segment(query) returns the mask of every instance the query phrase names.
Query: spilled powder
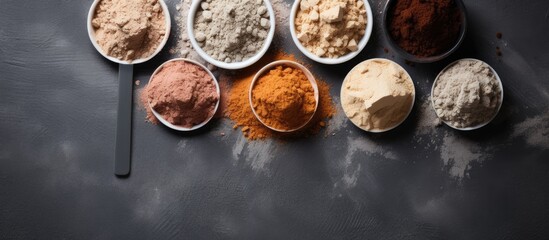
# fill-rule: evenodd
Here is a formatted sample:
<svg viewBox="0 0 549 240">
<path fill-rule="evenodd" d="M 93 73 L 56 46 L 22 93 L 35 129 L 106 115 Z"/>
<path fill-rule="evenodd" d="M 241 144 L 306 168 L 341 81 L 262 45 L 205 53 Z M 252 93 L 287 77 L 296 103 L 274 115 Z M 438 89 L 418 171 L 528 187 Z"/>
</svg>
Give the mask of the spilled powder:
<svg viewBox="0 0 549 240">
<path fill-rule="evenodd" d="M 286 60 L 297 61 L 294 56 L 278 51 L 274 52 L 270 51 L 259 62 L 244 70 L 235 75 L 223 75 L 219 78 L 221 82 L 228 81 L 233 83 L 228 93 L 225 115 L 235 123 L 233 127 L 235 129 L 240 128 L 246 138 L 253 140 L 275 137 L 281 138 L 288 137 L 300 137 L 312 135 L 317 133 L 328 124 L 324 121 L 335 114 L 335 109 L 329 91 L 329 85 L 325 82 L 317 78 L 317 82 L 319 91 L 319 103 L 317 111 L 312 120 L 302 130 L 290 134 L 286 134 L 275 132 L 262 125 L 253 114 L 249 102 L 248 94 L 250 85 L 256 72 L 265 65 L 276 60 Z"/>
<path fill-rule="evenodd" d="M 244 136 L 239 134 L 235 141 L 232 150 L 232 157 L 235 162 L 244 160 L 244 161 L 253 171 L 265 174 L 271 174 L 269 166 L 272 161 L 276 158 L 280 157 L 285 150 L 286 146 L 279 144 L 275 144 L 274 139 L 266 139 L 263 141 L 248 141 Z"/>
<path fill-rule="evenodd" d="M 492 157 L 492 153 L 493 149 L 480 147 L 477 142 L 468 140 L 468 139 L 458 136 L 448 131 L 443 138 L 443 143 L 440 149 L 440 156 L 444 163 L 446 170 L 449 172 L 450 176 L 460 181 L 464 178 L 469 177 L 468 172 L 471 168 L 471 164 L 475 163 L 479 163 L 479 164 Z"/>
<path fill-rule="evenodd" d="M 440 139 L 439 131 L 437 131 L 437 127 L 441 126 L 442 122 L 437 116 L 431 104 L 430 95 L 425 95 L 418 100 L 419 106 L 417 125 L 415 129 L 414 140 L 413 144 L 420 144 L 425 150 L 433 148 L 436 150 L 438 149 L 438 143 Z"/>
<path fill-rule="evenodd" d="M 437 116 L 431 104 L 430 96 L 427 95 L 422 97 L 419 101 L 420 105 L 419 114 L 419 118 L 416 130 L 418 134 L 428 134 L 432 133 L 437 126 L 441 126 L 442 124 L 441 120 Z"/>
<path fill-rule="evenodd" d="M 128 61 L 149 57 L 155 52 L 164 38 L 166 33 L 166 26 L 165 17 L 160 3 L 156 0 L 124 0 L 120 1 L 110 0 L 103 0 L 97 5 L 92 22 L 98 44 L 107 55 L 123 60 Z"/>
<path fill-rule="evenodd" d="M 176 5 L 176 9 L 178 14 L 175 16 L 175 20 L 177 28 L 177 34 L 178 34 L 176 43 L 174 47 L 170 49 L 170 53 L 178 56 L 182 58 L 187 58 L 198 62 L 205 66 L 217 76 L 215 66 L 207 62 L 199 56 L 195 49 L 192 46 L 189 37 L 187 33 L 187 19 L 190 9 L 191 4 L 191 0 L 181 0 L 179 4 Z"/>
<path fill-rule="evenodd" d="M 344 157 L 337 166 L 342 173 L 341 177 L 334 185 L 335 188 L 350 189 L 356 186 L 359 180 L 359 177 L 362 176 L 361 181 L 370 181 L 364 186 L 372 187 L 376 186 L 374 174 L 371 159 L 381 158 L 385 160 L 396 160 L 398 157 L 395 152 L 388 149 L 384 145 L 377 143 L 369 138 L 359 137 L 348 137 L 343 145 L 346 149 Z M 330 152 L 329 154 L 334 154 L 333 159 L 341 159 L 341 153 L 334 153 Z M 361 156 L 370 156 L 365 158 Z"/>
<path fill-rule="evenodd" d="M 271 3 L 273 7 L 275 14 L 276 25 L 275 32 L 276 30 L 275 36 L 276 38 L 276 35 L 281 35 L 281 37 L 286 37 L 289 35 L 287 34 L 282 34 L 285 33 L 289 33 L 289 24 L 290 8 L 291 8 L 290 4 L 286 2 L 283 0 L 271 0 Z"/>
<path fill-rule="evenodd" d="M 537 116 L 525 119 L 524 121 L 514 126 L 513 132 L 510 137 L 521 137 L 525 140 L 528 145 L 540 148 L 545 150 L 549 150 L 549 109 L 543 113 Z"/>
</svg>

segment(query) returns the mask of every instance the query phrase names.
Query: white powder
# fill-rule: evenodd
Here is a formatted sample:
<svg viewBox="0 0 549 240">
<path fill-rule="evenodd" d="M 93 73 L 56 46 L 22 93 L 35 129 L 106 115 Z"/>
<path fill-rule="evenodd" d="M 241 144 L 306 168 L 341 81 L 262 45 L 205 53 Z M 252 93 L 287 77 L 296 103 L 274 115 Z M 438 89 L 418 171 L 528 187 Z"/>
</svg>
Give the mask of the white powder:
<svg viewBox="0 0 549 240">
<path fill-rule="evenodd" d="M 502 90 L 495 74 L 487 64 L 479 60 L 467 59 L 462 59 L 445 69 L 435 82 L 433 94 L 434 105 L 438 116 L 445 122 L 454 127 L 460 128 L 473 127 L 488 122 L 496 115 L 502 100 Z"/>
<path fill-rule="evenodd" d="M 373 158 L 364 158 L 364 156 L 378 156 L 384 159 L 396 160 L 397 158 L 396 154 L 388 150 L 381 145 L 369 139 L 362 137 L 358 137 L 354 138 L 348 137 L 345 144 L 343 146 L 347 146 L 345 157 L 342 162 L 338 165 L 343 175 L 334 184 L 335 188 L 351 189 L 357 185 L 360 176 L 365 176 L 363 180 L 368 182 L 367 186 L 376 188 L 375 180 L 371 167 L 372 163 L 366 161 Z"/>
<path fill-rule="evenodd" d="M 239 134 L 236 140 L 232 150 L 233 159 L 236 163 L 243 159 L 248 166 L 254 171 L 258 173 L 268 174 L 267 175 L 271 174 L 269 166 L 275 157 L 276 156 L 281 154 L 276 154 L 283 151 L 278 149 L 280 145 L 272 139 L 268 139 L 264 141 L 249 141 L 241 134 Z"/>
<path fill-rule="evenodd" d="M 512 137 L 523 137 L 529 145 L 538 147 L 546 150 L 549 149 L 549 111 L 548 111 L 536 117 L 528 118 L 524 121 L 514 126 Z"/>
<path fill-rule="evenodd" d="M 337 96 L 333 96 L 332 99 L 336 107 L 336 112 L 332 118 L 330 120 L 330 124 L 327 125 L 327 130 L 326 128 L 325 134 L 329 135 L 334 134 L 347 126 L 347 118 L 344 113 L 340 103 L 339 97 Z"/>
<path fill-rule="evenodd" d="M 420 144 L 426 149 L 432 149 L 430 148 L 438 149 L 438 144 L 437 144 L 440 140 L 439 134 L 436 128 L 441 125 L 442 122 L 440 121 L 431 105 L 431 101 L 429 96 L 423 96 L 419 101 L 420 105 L 418 113 L 418 120 L 417 125 L 415 131 L 414 139 L 416 143 Z"/>
<path fill-rule="evenodd" d="M 217 60 L 229 63 L 243 61 L 255 55 L 262 47 L 268 34 L 270 27 L 270 16 L 263 0 L 203 0 L 195 17 L 194 32 L 195 37 L 199 45 L 208 55 Z"/>
<path fill-rule="evenodd" d="M 419 119 L 418 124 L 416 128 L 417 133 L 421 135 L 434 134 L 434 130 L 437 126 L 441 125 L 441 121 L 440 121 L 431 105 L 431 101 L 429 96 L 425 96 L 420 99 Z"/>
<path fill-rule="evenodd" d="M 444 163 L 445 167 L 449 168 L 449 174 L 456 179 L 461 181 L 464 177 L 468 177 L 468 171 L 470 168 L 471 163 L 476 162 L 481 163 L 492 156 L 492 149 L 479 147 L 477 142 L 467 140 L 467 139 L 456 136 L 452 133 L 446 133 L 443 139 L 443 144 L 440 150 L 440 155 Z"/>
</svg>

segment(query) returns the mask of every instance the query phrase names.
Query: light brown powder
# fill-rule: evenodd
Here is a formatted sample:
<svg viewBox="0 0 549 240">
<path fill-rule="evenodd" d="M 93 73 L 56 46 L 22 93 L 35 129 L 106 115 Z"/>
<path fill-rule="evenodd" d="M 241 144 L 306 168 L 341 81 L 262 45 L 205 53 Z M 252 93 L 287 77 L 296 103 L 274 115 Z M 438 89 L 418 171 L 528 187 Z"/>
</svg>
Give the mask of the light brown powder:
<svg viewBox="0 0 549 240">
<path fill-rule="evenodd" d="M 103 0 L 97 5 L 92 23 L 95 30 L 97 42 L 105 53 L 110 56 L 126 61 L 131 61 L 151 56 L 156 50 L 164 38 L 166 31 L 166 27 L 165 16 L 158 0 Z"/>
<path fill-rule="evenodd" d="M 367 21 L 365 6 L 363 0 L 302 0 L 297 13 L 295 23 L 295 28 L 297 36 L 302 45 L 312 53 L 320 57 L 337 58 L 342 56 L 350 52 L 358 50 L 358 44 L 365 33 Z"/>
</svg>

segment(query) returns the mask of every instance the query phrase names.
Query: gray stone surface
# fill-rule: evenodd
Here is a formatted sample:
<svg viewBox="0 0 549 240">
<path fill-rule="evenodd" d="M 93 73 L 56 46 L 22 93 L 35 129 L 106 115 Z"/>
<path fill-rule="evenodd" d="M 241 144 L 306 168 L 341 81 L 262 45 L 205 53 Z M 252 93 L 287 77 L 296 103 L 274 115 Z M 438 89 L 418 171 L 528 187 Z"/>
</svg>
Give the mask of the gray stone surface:
<svg viewBox="0 0 549 240">
<path fill-rule="evenodd" d="M 414 111 L 402 126 L 386 134 L 366 134 L 355 127 L 338 112 L 328 128 L 315 137 L 285 142 L 271 140 L 247 142 L 228 120 L 216 120 L 204 130 L 189 134 L 177 133 L 167 128 L 146 123 L 144 113 L 134 102 L 132 174 L 127 178 L 116 178 L 113 173 L 117 98 L 117 66 L 102 58 L 89 42 L 85 26 L 86 16 L 92 1 L 28 1 L 0 0 L 0 239 L 549 239 L 549 56 L 549 2 L 545 0 L 520 1 L 466 0 L 470 26 L 465 43 L 456 53 L 439 63 L 407 65 L 398 56 L 382 51 L 387 45 L 377 21 L 370 43 L 356 59 L 338 66 L 313 65 L 312 71 L 332 84 L 332 95 L 338 104 L 340 85 L 347 71 L 362 60 L 374 57 L 387 57 L 400 63 L 409 71 L 416 85 L 417 97 Z M 432 127 L 433 114 L 426 100 L 435 76 L 446 64 L 463 57 L 482 59 L 496 69 L 503 81 L 505 94 L 504 105 L 494 122 L 478 131 L 458 132 L 446 126 Z M 149 62 L 135 67 L 135 78 L 142 81 L 136 92 L 144 86 L 156 66 L 173 57 L 166 50 Z M 285 49 L 304 59 L 289 37 L 280 37 Z M 385 1 L 371 1 L 376 21 Z M 177 0 L 167 1 L 173 17 Z M 496 57 L 496 45 L 502 49 L 503 57 Z M 503 40 L 496 39 L 496 32 L 503 32 Z M 173 35 L 167 48 L 176 44 Z"/>
</svg>

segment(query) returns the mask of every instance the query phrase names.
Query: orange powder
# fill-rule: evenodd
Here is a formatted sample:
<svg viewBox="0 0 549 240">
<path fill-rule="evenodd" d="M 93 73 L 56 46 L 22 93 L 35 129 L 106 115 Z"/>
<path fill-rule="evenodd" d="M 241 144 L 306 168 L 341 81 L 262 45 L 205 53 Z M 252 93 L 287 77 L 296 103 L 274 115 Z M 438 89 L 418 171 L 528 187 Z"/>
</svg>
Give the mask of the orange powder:
<svg viewBox="0 0 549 240">
<path fill-rule="evenodd" d="M 300 127 L 306 123 L 311 118 L 314 113 L 316 102 L 314 96 L 314 90 L 310 82 L 301 69 L 297 69 L 289 66 L 277 66 L 258 78 L 252 91 L 252 101 L 254 110 L 263 122 L 267 125 L 273 128 L 283 130 L 292 130 Z"/>
<path fill-rule="evenodd" d="M 229 90 L 228 95 L 225 99 L 226 101 L 225 115 L 235 123 L 234 128 L 240 128 L 246 138 L 252 140 L 263 139 L 271 137 L 301 137 L 315 134 L 319 132 L 321 128 L 327 125 L 325 120 L 332 117 L 335 112 L 335 107 L 332 101 L 329 90 L 329 85 L 320 79 L 316 78 L 319 91 L 319 104 L 316 112 L 309 124 L 299 131 L 287 134 L 279 133 L 271 130 L 261 124 L 254 115 L 249 103 L 249 88 L 254 76 L 262 67 L 271 62 L 279 60 L 289 60 L 299 62 L 294 56 L 278 51 L 270 51 L 257 63 L 233 76 L 224 75 L 219 79 L 223 82 L 230 81 L 232 85 Z"/>
</svg>

